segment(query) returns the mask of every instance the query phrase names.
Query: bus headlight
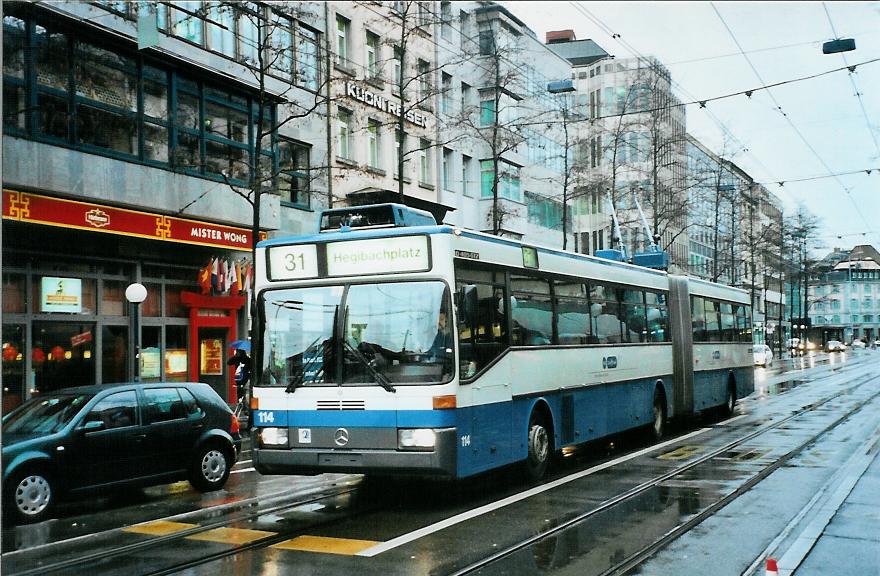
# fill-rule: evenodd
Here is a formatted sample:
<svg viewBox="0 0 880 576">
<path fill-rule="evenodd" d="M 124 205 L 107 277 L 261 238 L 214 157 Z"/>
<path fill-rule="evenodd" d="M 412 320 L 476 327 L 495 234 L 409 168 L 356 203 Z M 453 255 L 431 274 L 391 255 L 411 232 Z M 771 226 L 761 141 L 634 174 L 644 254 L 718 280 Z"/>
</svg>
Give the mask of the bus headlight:
<svg viewBox="0 0 880 576">
<path fill-rule="evenodd" d="M 288 428 L 267 427 L 260 429 L 259 437 L 261 446 L 281 446 L 286 447 L 288 444 Z"/>
<path fill-rule="evenodd" d="M 403 450 L 430 450 L 434 448 L 436 443 L 436 435 L 434 431 L 430 429 L 400 429 L 398 432 L 399 448 Z"/>
</svg>

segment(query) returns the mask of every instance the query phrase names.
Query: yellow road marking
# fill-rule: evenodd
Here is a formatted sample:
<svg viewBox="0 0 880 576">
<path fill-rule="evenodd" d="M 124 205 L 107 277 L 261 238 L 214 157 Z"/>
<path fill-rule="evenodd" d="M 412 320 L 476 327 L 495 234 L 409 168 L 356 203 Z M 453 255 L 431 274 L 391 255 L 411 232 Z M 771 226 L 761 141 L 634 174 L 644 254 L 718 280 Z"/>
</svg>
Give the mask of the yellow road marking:
<svg viewBox="0 0 880 576">
<path fill-rule="evenodd" d="M 658 456 L 657 459 L 666 460 L 681 460 L 689 458 L 703 451 L 703 447 L 690 445 L 685 445 L 669 452 L 664 453 Z"/>
<path fill-rule="evenodd" d="M 138 533 L 157 536 L 170 534 L 193 528 L 197 526 L 196 524 L 183 523 L 161 520 L 155 521 L 123 528 L 124 532 Z"/>
<path fill-rule="evenodd" d="M 299 537 L 276 544 L 271 547 L 273 548 L 345 555 L 353 555 L 380 543 L 373 541 L 313 536 L 299 536 Z"/>
<path fill-rule="evenodd" d="M 234 544 L 246 544 L 261 539 L 275 535 L 277 533 L 264 531 L 223 527 L 187 537 L 189 539 Z"/>
</svg>

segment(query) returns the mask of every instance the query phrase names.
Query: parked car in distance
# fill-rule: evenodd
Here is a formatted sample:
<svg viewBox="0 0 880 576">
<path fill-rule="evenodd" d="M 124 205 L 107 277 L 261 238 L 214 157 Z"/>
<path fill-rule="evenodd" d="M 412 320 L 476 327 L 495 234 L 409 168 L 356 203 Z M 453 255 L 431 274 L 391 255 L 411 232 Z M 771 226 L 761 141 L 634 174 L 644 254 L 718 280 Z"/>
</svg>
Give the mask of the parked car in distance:
<svg viewBox="0 0 880 576">
<path fill-rule="evenodd" d="M 864 341 L 860 340 L 855 340 L 851 343 L 851 347 L 854 349 L 864 349 L 866 348 L 866 344 Z"/>
<path fill-rule="evenodd" d="M 844 351 L 845 347 L 842 342 L 835 340 L 828 340 L 825 345 L 825 352 L 831 352 Z"/>
<path fill-rule="evenodd" d="M 873 346 L 875 348 L 880 348 L 880 339 L 874 341 Z"/>
<path fill-rule="evenodd" d="M 768 367 L 772 366 L 773 360 L 774 358 L 772 350 L 767 344 L 757 344 L 753 346 L 754 364 Z"/>
<path fill-rule="evenodd" d="M 200 383 L 176 383 L 127 383 L 66 388 L 31 398 L 2 419 L 2 453 L 3 509 L 17 522 L 36 522 L 47 518 L 59 498 L 99 490 L 103 491 L 123 486 L 149 486 L 187 479 L 199 491 L 211 491 L 223 488 L 241 448 L 240 424 L 229 407 L 209 385 Z"/>
</svg>

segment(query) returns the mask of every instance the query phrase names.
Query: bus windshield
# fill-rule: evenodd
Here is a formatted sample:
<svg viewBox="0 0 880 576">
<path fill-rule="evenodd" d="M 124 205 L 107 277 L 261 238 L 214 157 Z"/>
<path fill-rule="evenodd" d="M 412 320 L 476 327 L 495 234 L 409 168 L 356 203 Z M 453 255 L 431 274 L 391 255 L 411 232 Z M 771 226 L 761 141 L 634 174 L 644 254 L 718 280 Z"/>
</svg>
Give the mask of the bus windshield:
<svg viewBox="0 0 880 576">
<path fill-rule="evenodd" d="M 264 342 L 260 385 L 293 388 L 303 386 L 338 385 L 380 385 L 392 392 L 397 385 L 447 382 L 452 377 L 454 362 L 449 290 L 444 283 L 438 281 L 349 285 L 347 290 L 342 286 L 316 287 L 267 291 L 261 299 L 264 318 Z"/>
</svg>

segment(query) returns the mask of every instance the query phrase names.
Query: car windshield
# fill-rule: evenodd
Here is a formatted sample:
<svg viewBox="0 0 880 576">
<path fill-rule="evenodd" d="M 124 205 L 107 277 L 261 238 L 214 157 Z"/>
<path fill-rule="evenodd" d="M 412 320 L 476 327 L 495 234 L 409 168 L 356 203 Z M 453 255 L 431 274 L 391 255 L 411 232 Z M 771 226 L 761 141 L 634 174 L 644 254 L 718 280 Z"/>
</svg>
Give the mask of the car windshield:
<svg viewBox="0 0 880 576">
<path fill-rule="evenodd" d="M 337 384 L 344 385 L 380 385 L 392 392 L 397 384 L 445 382 L 452 376 L 454 351 L 449 292 L 445 284 L 438 281 L 350 285 L 347 289 L 340 286 L 277 290 L 263 294 L 264 332 L 261 384 L 265 386 L 284 386 L 291 389 L 301 386 Z"/>
<path fill-rule="evenodd" d="M 50 434 L 58 431 L 68 424 L 87 402 L 92 398 L 91 394 L 60 394 L 42 397 L 33 398 L 9 414 L 3 421 L 2 434 Z"/>
</svg>

